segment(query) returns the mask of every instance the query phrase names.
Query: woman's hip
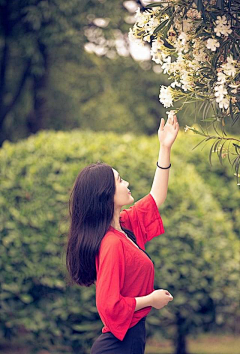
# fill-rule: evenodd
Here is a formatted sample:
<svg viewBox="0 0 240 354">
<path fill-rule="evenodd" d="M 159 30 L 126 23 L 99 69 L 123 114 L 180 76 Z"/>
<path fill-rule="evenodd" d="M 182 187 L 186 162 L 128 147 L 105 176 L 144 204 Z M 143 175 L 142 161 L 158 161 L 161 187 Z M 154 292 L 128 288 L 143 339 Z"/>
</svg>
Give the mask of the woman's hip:
<svg viewBox="0 0 240 354">
<path fill-rule="evenodd" d="M 99 336 L 95 341 L 93 345 L 91 350 L 91 354 L 144 354 L 146 339 L 145 325 L 145 321 L 146 317 L 142 318 L 137 324 L 129 329 L 124 338 L 122 342 L 114 336 L 111 332 L 104 333 Z"/>
</svg>

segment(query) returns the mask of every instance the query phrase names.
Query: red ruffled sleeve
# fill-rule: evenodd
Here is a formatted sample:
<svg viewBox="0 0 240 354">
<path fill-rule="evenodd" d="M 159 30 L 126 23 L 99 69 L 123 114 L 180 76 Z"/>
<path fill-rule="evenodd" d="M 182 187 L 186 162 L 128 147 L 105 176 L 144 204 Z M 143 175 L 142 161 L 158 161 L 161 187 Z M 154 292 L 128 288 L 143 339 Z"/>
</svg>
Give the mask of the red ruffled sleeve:
<svg viewBox="0 0 240 354">
<path fill-rule="evenodd" d="M 138 243 L 140 247 L 144 249 L 144 245 L 154 237 L 161 235 L 165 232 L 161 216 L 155 201 L 151 194 L 149 194 L 136 202 L 133 206 L 128 209 L 124 209 L 120 214 L 120 218 L 121 226 L 132 231 L 136 237 Z"/>
<path fill-rule="evenodd" d="M 131 323 L 135 311 L 136 303 L 135 298 L 121 296 L 121 290 L 123 286 L 125 273 L 125 263 L 122 242 L 113 234 L 106 234 L 101 244 L 99 255 L 96 265 L 97 269 L 96 296 L 96 305 L 100 316 L 104 325 L 120 340 L 122 341 Z"/>
</svg>

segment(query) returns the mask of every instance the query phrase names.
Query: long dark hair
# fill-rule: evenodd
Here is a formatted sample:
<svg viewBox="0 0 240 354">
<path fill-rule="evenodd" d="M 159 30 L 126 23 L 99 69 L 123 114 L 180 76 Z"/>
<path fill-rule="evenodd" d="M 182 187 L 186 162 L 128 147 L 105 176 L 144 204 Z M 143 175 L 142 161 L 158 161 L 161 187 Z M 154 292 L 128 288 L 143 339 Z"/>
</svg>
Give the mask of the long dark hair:
<svg viewBox="0 0 240 354">
<path fill-rule="evenodd" d="M 96 278 L 96 273 L 95 258 L 99 250 L 101 242 L 111 223 L 114 213 L 114 204 L 115 182 L 114 174 L 112 169 L 109 165 L 99 162 L 85 167 L 79 174 L 76 179 L 70 195 L 69 204 L 70 224 L 68 236 L 68 241 L 66 253 L 66 263 L 67 269 L 73 282 L 80 285 L 89 286 L 95 282 Z"/>
</svg>

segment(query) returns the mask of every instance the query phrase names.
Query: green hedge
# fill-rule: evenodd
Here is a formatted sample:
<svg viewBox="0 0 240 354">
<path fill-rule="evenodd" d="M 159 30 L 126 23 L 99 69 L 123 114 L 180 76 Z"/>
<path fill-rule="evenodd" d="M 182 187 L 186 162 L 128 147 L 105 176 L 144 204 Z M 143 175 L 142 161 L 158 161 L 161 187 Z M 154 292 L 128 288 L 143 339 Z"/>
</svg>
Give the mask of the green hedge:
<svg viewBox="0 0 240 354">
<path fill-rule="evenodd" d="M 95 307 L 95 286 L 88 288 L 68 287 L 66 282 L 65 249 L 68 226 L 68 202 L 70 190 L 79 171 L 87 164 L 100 160 L 110 164 L 119 171 L 124 178 L 130 182 L 131 191 L 136 200 L 149 193 L 154 173 L 159 144 L 157 138 L 137 137 L 128 134 L 121 136 L 111 133 L 102 133 L 82 132 L 77 130 L 70 132 L 42 132 L 16 144 L 5 142 L 0 152 L 0 221 L 1 239 L 0 243 L 1 265 L 0 284 L 1 282 L 0 338 L 22 338 L 36 349 L 64 346 L 63 352 L 87 353 L 92 341 L 100 332 L 102 325 Z M 209 324 L 220 326 L 226 323 L 227 328 L 233 328 L 237 302 L 237 271 L 239 243 L 236 232 L 239 228 L 238 192 L 232 168 L 226 163 L 223 167 L 215 158 L 214 167 L 210 169 L 207 152 L 199 147 L 193 151 L 191 149 L 200 141 L 198 137 L 180 132 L 172 150 L 168 195 L 160 210 L 166 230 L 165 234 L 149 243 L 147 248 L 155 261 L 156 273 L 156 287 L 166 288 L 174 295 L 174 301 L 166 308 L 160 311 L 153 310 L 148 317 L 148 335 L 164 334 L 179 341 L 179 334 L 185 336 L 195 328 L 199 330 L 209 329 Z"/>
</svg>

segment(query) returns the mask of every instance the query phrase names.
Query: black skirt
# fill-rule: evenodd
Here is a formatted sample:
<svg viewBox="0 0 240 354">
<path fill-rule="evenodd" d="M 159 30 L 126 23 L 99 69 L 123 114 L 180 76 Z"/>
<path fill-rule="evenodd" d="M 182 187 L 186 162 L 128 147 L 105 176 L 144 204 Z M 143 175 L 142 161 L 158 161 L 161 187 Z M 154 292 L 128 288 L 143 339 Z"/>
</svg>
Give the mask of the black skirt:
<svg viewBox="0 0 240 354">
<path fill-rule="evenodd" d="M 144 354 L 145 346 L 146 342 L 145 321 L 146 317 L 144 317 L 134 326 L 129 329 L 126 334 L 122 342 L 114 336 L 111 332 L 103 333 L 97 338 L 93 345 L 91 349 L 91 354 Z"/>
</svg>

